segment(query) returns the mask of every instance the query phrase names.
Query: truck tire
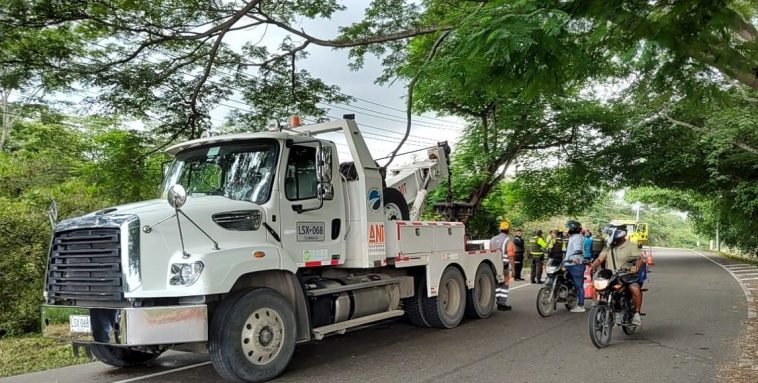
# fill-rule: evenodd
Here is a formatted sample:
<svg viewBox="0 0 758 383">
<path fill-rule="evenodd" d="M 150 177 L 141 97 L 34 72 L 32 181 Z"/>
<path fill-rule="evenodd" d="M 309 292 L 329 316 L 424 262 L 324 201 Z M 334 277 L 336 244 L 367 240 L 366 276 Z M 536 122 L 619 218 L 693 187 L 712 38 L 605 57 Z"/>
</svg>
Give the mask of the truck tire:
<svg viewBox="0 0 758 383">
<path fill-rule="evenodd" d="M 122 368 L 135 367 L 145 365 L 153 361 L 161 355 L 163 351 L 158 349 L 154 352 L 146 352 L 127 347 L 120 347 L 97 344 L 88 345 L 93 356 L 100 361 L 111 366 Z"/>
<path fill-rule="evenodd" d="M 405 316 L 412 325 L 419 327 L 424 327 L 428 328 L 431 327 L 424 316 L 423 307 L 423 299 L 427 294 L 426 287 L 425 276 L 421 275 L 417 279 L 415 294 L 413 297 L 403 299 L 403 308 L 405 312 Z"/>
<path fill-rule="evenodd" d="M 432 327 L 441 328 L 452 328 L 457 326 L 461 321 L 464 315 L 466 304 L 466 289 L 464 277 L 460 270 L 452 266 L 448 266 L 441 275 L 437 297 L 427 297 L 425 293 L 423 296 L 423 314 L 427 321 Z"/>
<path fill-rule="evenodd" d="M 295 347 L 296 325 L 294 312 L 287 300 L 277 291 L 267 288 L 256 288 L 235 294 L 222 301 L 211 320 L 209 343 L 209 352 L 211 361 L 216 371 L 222 378 L 232 381 L 255 382 L 263 382 L 274 378 L 282 373 L 290 362 Z"/>
<path fill-rule="evenodd" d="M 489 317 L 495 309 L 495 294 L 496 282 L 493 270 L 487 263 L 481 263 L 478 267 L 474 279 L 474 288 L 467 290 L 466 309 L 465 313 L 468 318 L 477 319 L 483 319 Z"/>
<path fill-rule="evenodd" d="M 386 220 L 410 220 L 410 214 L 408 206 L 402 193 L 396 189 L 392 188 L 383 188 L 383 201 Z"/>
</svg>

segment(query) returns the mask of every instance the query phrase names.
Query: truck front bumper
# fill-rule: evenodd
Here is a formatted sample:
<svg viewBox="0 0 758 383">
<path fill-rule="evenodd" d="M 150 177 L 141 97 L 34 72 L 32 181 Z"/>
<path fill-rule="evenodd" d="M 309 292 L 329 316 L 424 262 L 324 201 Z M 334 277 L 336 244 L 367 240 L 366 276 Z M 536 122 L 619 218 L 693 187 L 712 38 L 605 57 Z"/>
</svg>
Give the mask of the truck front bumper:
<svg viewBox="0 0 758 383">
<path fill-rule="evenodd" d="M 129 346 L 174 344 L 207 341 L 208 333 L 208 324 L 207 307 L 203 305 L 170 306 L 135 308 L 87 308 L 67 306 L 42 305 L 42 330 L 45 337 L 60 339 L 81 343 L 94 343 Z"/>
</svg>

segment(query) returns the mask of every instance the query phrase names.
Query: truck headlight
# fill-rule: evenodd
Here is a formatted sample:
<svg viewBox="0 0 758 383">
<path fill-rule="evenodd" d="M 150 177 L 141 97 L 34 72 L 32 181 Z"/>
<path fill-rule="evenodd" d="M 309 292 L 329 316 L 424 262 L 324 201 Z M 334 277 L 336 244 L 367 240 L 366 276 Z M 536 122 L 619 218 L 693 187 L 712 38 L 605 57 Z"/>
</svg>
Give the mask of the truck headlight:
<svg viewBox="0 0 758 383">
<path fill-rule="evenodd" d="M 192 263 L 175 263 L 171 265 L 171 274 L 170 285 L 179 286 L 189 286 L 195 283 L 199 278 L 205 265 L 200 261 Z"/>
</svg>

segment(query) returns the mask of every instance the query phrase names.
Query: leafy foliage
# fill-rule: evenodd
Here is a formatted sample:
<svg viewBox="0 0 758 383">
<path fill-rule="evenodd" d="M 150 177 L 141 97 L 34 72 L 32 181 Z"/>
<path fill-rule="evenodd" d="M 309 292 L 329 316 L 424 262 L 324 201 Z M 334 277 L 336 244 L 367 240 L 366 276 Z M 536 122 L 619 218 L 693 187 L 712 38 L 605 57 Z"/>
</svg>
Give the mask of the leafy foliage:
<svg viewBox="0 0 758 383">
<path fill-rule="evenodd" d="M 149 149 L 153 144 L 151 139 L 139 132 L 115 129 L 112 121 L 94 118 L 82 122 L 88 127 L 81 129 L 55 123 L 21 122 L 9 146 L 13 151 L 0 152 L 0 287 L 0 330 L 12 334 L 34 331 L 39 328 L 39 306 L 42 302 L 42 289 L 51 232 L 47 212 L 51 199 L 56 199 L 60 218 L 80 215 L 111 205 L 150 198 L 155 195 L 160 174 L 161 155 L 149 155 Z"/>
</svg>

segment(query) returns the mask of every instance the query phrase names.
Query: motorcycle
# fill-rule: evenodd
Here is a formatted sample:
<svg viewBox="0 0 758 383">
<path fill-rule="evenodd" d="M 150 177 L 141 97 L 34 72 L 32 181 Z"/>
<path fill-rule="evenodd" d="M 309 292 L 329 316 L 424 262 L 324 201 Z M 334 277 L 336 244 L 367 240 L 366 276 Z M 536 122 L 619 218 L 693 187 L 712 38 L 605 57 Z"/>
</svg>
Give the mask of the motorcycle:
<svg viewBox="0 0 758 383">
<path fill-rule="evenodd" d="M 614 325 L 622 327 L 623 332 L 628 335 L 634 334 L 639 329 L 637 325 L 632 324 L 632 319 L 635 311 L 631 296 L 627 290 L 627 285 L 624 281 L 624 276 L 631 274 L 630 272 L 623 270 L 615 272 L 609 269 L 602 269 L 597 272 L 593 280 L 593 285 L 598 294 L 598 299 L 591 309 L 589 317 L 589 331 L 592 342 L 596 347 L 601 348 L 608 346 Z"/>
<path fill-rule="evenodd" d="M 549 317 L 556 309 L 558 303 L 564 303 L 566 308 L 570 310 L 577 306 L 577 292 L 575 287 L 567 270 L 563 269 L 564 264 L 562 260 L 553 258 L 549 258 L 546 267 L 547 280 L 543 287 L 538 292 L 536 304 L 539 315 L 543 317 Z"/>
</svg>

